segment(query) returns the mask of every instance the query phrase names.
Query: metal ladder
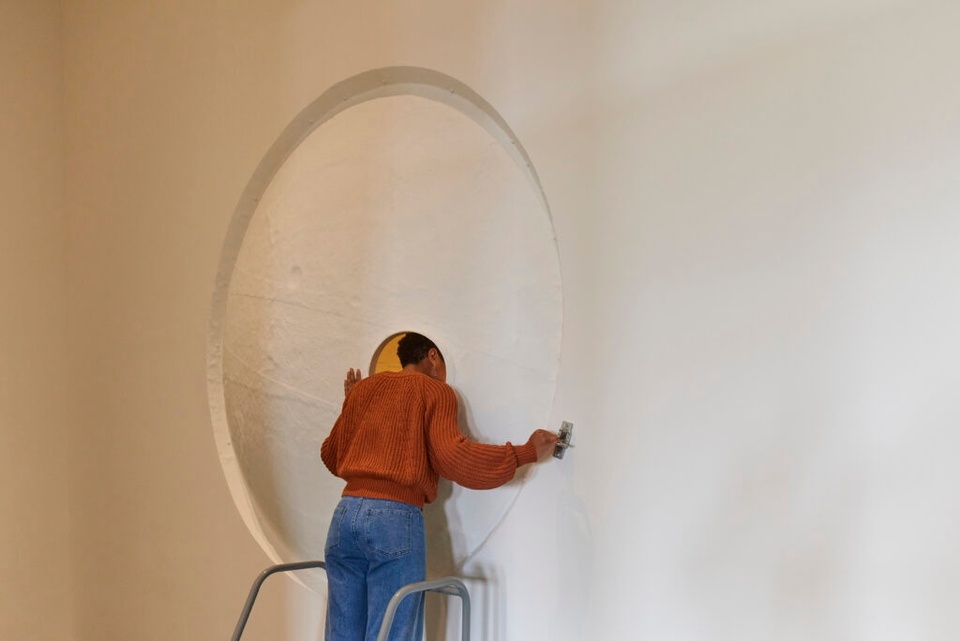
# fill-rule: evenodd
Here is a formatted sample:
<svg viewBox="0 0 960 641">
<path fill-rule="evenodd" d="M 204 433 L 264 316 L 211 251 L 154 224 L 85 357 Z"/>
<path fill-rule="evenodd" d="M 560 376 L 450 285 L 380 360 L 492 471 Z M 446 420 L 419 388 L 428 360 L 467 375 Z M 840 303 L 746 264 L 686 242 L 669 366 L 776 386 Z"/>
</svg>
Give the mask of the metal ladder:
<svg viewBox="0 0 960 641">
<path fill-rule="evenodd" d="M 378 637 L 378 641 L 387 641 L 397 608 L 403 599 L 412 594 L 430 592 L 459 597 L 462 601 L 461 614 L 461 637 L 463 641 L 469 641 L 470 637 L 469 625 L 471 612 L 469 592 L 462 581 L 452 576 L 441 579 L 410 584 L 399 589 L 393 596 L 388 604 Z M 274 565 L 261 572 L 253 583 L 233 634 L 231 641 L 239 641 L 246 625 L 261 587 L 265 580 L 273 574 L 308 569 L 326 568 L 324 561 L 307 561 Z"/>
<path fill-rule="evenodd" d="M 433 592 L 453 596 L 459 596 L 462 602 L 461 613 L 461 640 L 469 641 L 470 637 L 469 623 L 471 614 L 469 593 L 464 583 L 459 579 L 452 577 L 446 577 L 438 580 L 415 583 L 400 588 L 393 596 L 388 604 L 378 636 L 378 641 L 387 641 L 393 622 L 396 610 L 403 598 L 412 594 L 422 592 Z"/>
</svg>

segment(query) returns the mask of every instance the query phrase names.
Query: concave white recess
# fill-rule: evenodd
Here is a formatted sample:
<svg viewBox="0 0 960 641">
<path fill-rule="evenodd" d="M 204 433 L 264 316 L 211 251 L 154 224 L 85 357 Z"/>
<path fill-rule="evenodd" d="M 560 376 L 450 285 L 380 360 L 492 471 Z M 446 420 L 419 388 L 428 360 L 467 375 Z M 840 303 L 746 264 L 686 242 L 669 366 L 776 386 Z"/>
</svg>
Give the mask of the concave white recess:
<svg viewBox="0 0 960 641">
<path fill-rule="evenodd" d="M 556 385 L 562 314 L 560 274 L 553 227 L 535 176 L 517 143 L 489 107 L 446 77 L 419 70 L 412 84 L 402 70 L 382 74 L 375 90 L 359 91 L 348 107 L 325 107 L 321 100 L 291 128 L 302 127 L 299 137 L 288 130 L 260 167 L 239 206 L 226 243 L 215 297 L 210 347 L 210 392 L 214 429 L 222 464 L 235 501 L 253 535 L 275 562 L 322 558 L 327 525 L 344 484 L 321 464 L 317 451 L 339 412 L 343 398 L 342 380 L 347 367 L 366 367 L 380 342 L 394 332 L 415 329 L 437 341 L 448 362 L 448 380 L 461 398 L 461 426 L 472 438 L 485 442 L 524 441 L 535 427 L 546 427 Z M 520 479 L 500 489 L 480 492 L 442 483 L 438 501 L 426 509 L 431 573 L 451 573 L 480 548 L 508 512 L 523 484 Z M 319 592 L 326 591 L 322 577 L 308 574 L 304 582 Z"/>
</svg>

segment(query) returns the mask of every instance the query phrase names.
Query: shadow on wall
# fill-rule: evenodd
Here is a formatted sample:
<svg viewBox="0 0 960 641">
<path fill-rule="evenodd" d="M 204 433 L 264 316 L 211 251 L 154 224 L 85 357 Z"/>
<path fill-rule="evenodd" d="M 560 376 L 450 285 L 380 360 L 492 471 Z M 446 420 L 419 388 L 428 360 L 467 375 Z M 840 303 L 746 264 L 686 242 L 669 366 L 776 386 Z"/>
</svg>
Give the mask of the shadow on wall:
<svg viewBox="0 0 960 641">
<path fill-rule="evenodd" d="M 447 509 L 447 504 L 453 494 L 453 486 L 449 480 L 439 479 L 437 497 L 433 503 L 425 506 L 424 513 L 427 536 L 427 566 L 426 571 L 428 580 L 457 575 L 457 565 L 453 549 L 463 549 L 466 544 L 463 540 L 454 541 L 454 532 L 460 532 L 462 525 L 457 518 L 456 511 Z M 440 641 L 445 638 L 448 625 L 448 616 L 445 598 L 432 595 L 425 599 L 425 629 L 427 641 Z M 458 424 L 461 432 L 473 441 L 473 435 L 469 428 L 467 417 L 468 409 L 462 394 L 455 389 L 458 403 Z"/>
<path fill-rule="evenodd" d="M 455 573 L 455 564 L 452 542 L 445 507 L 452 494 L 452 482 L 442 479 L 439 484 L 437 498 L 433 503 L 425 507 L 424 514 L 427 537 L 427 564 L 426 571 L 428 580 L 450 576 Z M 426 638 L 430 641 L 440 641 L 445 638 L 445 631 L 447 627 L 447 615 L 444 598 L 429 594 L 425 600 L 425 626 Z"/>
<path fill-rule="evenodd" d="M 427 535 L 427 579 L 431 580 L 453 575 L 465 581 L 470 589 L 474 625 L 478 620 L 484 629 L 476 631 L 478 638 L 493 640 L 503 639 L 505 597 L 501 573 L 495 566 L 484 564 L 472 564 L 469 575 L 464 572 L 464 566 L 472 560 L 496 530 L 499 524 L 473 549 L 468 549 L 470 544 L 463 533 L 464 524 L 450 502 L 453 498 L 453 483 L 445 479 L 440 479 L 436 501 L 425 507 L 424 513 Z M 459 634 L 461 612 L 456 605 L 451 612 L 449 604 L 457 599 L 445 598 L 439 595 L 429 595 L 425 601 L 425 630 L 427 641 L 441 641 L 453 634 Z M 458 427 L 468 439 L 476 441 L 472 408 L 463 394 L 456 390 L 458 404 Z M 523 469 L 505 486 L 520 486 L 530 469 Z M 512 501 L 502 516 L 501 523 L 512 507 Z M 467 554 L 459 562 L 457 551 Z"/>
<path fill-rule="evenodd" d="M 472 614 L 471 629 L 472 638 L 483 639 L 490 641 L 501 641 L 506 638 L 504 633 L 506 595 L 502 574 L 498 566 L 478 563 L 469 576 L 463 575 L 458 577 L 467 585 L 470 593 Z M 459 638 L 462 612 L 458 599 L 431 594 L 426 600 L 425 615 L 425 638 L 429 641 L 441 641 L 452 638 Z"/>
</svg>

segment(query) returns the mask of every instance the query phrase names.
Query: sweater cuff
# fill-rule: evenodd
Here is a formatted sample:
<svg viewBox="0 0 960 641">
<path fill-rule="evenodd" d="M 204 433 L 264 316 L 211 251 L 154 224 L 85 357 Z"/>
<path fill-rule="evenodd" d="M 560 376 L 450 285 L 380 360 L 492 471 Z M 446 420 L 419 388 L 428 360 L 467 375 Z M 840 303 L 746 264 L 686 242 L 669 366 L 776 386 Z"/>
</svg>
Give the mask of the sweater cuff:
<svg viewBox="0 0 960 641">
<path fill-rule="evenodd" d="M 537 460 L 537 454 L 535 446 L 529 442 L 523 445 L 513 445 L 515 455 L 517 459 L 517 467 L 536 462 Z"/>
</svg>

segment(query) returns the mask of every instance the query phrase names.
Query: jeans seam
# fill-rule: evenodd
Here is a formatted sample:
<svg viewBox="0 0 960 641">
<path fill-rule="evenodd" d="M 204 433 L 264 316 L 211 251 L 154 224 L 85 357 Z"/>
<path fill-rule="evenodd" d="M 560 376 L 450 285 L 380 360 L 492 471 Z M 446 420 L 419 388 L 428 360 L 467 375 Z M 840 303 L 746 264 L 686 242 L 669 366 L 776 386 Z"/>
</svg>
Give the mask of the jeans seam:
<svg viewBox="0 0 960 641">
<path fill-rule="evenodd" d="M 358 530 L 357 525 L 362 511 L 363 498 L 359 499 L 359 504 L 354 512 L 351 527 L 351 534 L 354 540 L 353 542 L 356 549 L 362 549 L 360 546 L 360 542 L 358 536 Z"/>
<path fill-rule="evenodd" d="M 328 541 L 324 551 L 336 549 L 340 546 L 341 532 L 344 518 L 346 514 L 346 506 L 338 505 L 334 511 L 331 523 L 330 533 L 328 536 Z"/>
</svg>

